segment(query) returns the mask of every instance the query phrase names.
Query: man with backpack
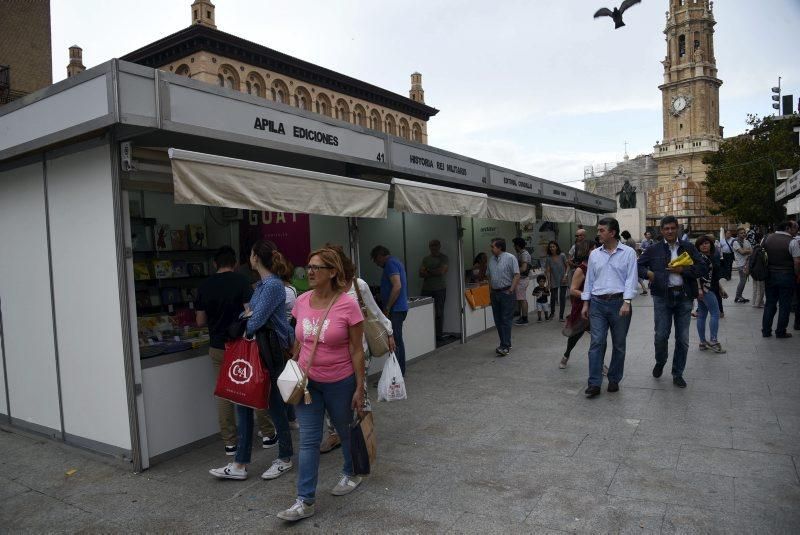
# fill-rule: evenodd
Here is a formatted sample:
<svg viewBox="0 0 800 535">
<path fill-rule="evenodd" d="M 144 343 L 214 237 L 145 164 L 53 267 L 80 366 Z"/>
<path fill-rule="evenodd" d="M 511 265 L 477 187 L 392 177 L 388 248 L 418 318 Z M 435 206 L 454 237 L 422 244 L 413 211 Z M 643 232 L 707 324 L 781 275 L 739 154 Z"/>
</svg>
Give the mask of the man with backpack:
<svg viewBox="0 0 800 535">
<path fill-rule="evenodd" d="M 793 335 L 787 332 L 792 298 L 794 291 L 796 274 L 800 273 L 800 244 L 793 238 L 797 228 L 795 222 L 787 221 L 779 224 L 776 232 L 767 236 L 763 243 L 763 253 L 759 253 L 760 260 L 756 264 L 759 268 L 761 263 L 766 263 L 767 272 L 766 285 L 766 301 L 762 321 L 762 337 L 771 337 L 774 317 L 778 311 L 778 321 L 775 330 L 775 338 L 789 338 Z"/>
</svg>

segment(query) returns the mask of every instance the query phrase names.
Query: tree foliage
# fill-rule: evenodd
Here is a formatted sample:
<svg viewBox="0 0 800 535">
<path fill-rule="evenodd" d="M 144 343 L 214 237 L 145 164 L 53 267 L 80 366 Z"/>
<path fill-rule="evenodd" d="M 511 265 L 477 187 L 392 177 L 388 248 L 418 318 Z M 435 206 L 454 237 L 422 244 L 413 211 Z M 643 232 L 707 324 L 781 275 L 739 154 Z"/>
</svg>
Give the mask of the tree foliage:
<svg viewBox="0 0 800 535">
<path fill-rule="evenodd" d="M 709 197 L 720 207 L 716 213 L 732 217 L 738 221 L 756 224 L 770 224 L 784 219 L 786 214 L 783 205 L 774 201 L 775 170 L 791 168 L 796 171 L 800 166 L 800 150 L 797 135 L 792 129 L 800 124 L 800 118 L 794 117 L 779 119 L 772 117 L 761 118 L 749 114 L 747 123 L 751 128 L 744 134 L 723 141 L 719 151 L 705 157 L 702 162 L 709 165 L 706 176 Z"/>
</svg>

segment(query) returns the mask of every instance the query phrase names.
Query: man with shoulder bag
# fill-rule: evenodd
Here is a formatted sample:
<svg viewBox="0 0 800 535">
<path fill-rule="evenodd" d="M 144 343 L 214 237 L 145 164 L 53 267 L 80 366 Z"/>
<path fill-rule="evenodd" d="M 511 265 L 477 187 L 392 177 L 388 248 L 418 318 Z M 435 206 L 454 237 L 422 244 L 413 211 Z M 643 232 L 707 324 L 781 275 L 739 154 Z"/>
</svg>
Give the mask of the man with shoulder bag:
<svg viewBox="0 0 800 535">
<path fill-rule="evenodd" d="M 766 302 L 762 319 L 762 337 L 772 337 L 772 327 L 775 314 L 778 312 L 778 320 L 775 332 L 775 338 L 789 338 L 793 335 L 787 331 L 796 275 L 800 273 L 800 242 L 793 239 L 793 234 L 797 234 L 797 222 L 788 221 L 778 224 L 776 232 L 766 237 L 762 246 L 766 255 L 768 276 L 765 282 Z"/>
<path fill-rule="evenodd" d="M 674 216 L 667 216 L 661 219 L 661 231 L 664 241 L 647 248 L 638 261 L 639 276 L 650 280 L 650 292 L 653 298 L 655 331 L 654 338 L 655 357 L 656 363 L 651 374 L 656 378 L 660 378 L 668 358 L 669 337 L 674 323 L 675 329 L 675 343 L 672 367 L 673 384 L 684 389 L 687 385 L 683 377 L 688 352 L 692 305 L 698 294 L 697 280 L 707 274 L 708 268 L 695 247 L 687 241 L 678 241 L 678 221 Z"/>
</svg>

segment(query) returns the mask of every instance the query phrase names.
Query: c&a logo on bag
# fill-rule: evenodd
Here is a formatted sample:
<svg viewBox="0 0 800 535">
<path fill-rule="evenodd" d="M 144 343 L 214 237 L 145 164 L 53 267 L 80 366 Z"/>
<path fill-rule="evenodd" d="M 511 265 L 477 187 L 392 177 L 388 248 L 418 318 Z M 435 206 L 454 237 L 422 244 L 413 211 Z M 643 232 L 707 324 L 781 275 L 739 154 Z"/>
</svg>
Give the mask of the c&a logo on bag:
<svg viewBox="0 0 800 535">
<path fill-rule="evenodd" d="M 249 382 L 253 376 L 253 369 L 250 363 L 242 359 L 236 359 L 231 364 L 228 370 L 228 376 L 233 383 L 240 384 L 244 384 Z"/>
</svg>

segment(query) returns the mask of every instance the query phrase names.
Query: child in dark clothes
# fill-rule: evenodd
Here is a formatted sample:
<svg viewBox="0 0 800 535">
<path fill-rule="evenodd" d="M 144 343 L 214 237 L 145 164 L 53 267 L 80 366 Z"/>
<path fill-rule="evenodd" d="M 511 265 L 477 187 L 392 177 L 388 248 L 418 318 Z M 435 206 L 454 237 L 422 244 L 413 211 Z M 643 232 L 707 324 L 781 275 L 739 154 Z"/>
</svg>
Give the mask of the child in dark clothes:
<svg viewBox="0 0 800 535">
<path fill-rule="evenodd" d="M 549 306 L 548 306 L 550 290 L 547 286 L 547 280 L 545 275 L 537 275 L 537 282 L 538 286 L 533 290 L 533 295 L 536 299 L 537 322 L 542 322 L 542 315 L 543 311 L 545 320 L 549 320 L 551 317 L 549 313 Z"/>
</svg>

